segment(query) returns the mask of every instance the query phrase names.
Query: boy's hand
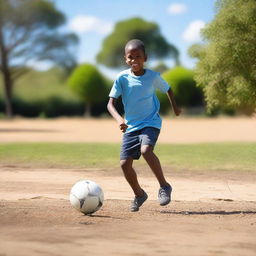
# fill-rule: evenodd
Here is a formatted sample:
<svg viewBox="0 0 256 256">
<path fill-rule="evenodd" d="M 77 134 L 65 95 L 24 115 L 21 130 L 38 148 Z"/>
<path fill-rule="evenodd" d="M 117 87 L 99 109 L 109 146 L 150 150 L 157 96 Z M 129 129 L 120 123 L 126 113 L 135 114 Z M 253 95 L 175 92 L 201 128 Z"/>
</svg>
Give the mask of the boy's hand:
<svg viewBox="0 0 256 256">
<path fill-rule="evenodd" d="M 179 116 L 181 113 L 181 108 L 180 110 L 177 106 L 174 110 L 176 116 Z"/>
<path fill-rule="evenodd" d="M 128 127 L 123 120 L 122 122 L 117 123 L 119 124 L 120 131 L 121 130 L 124 134 L 125 132 Z"/>
<path fill-rule="evenodd" d="M 124 133 L 128 127 L 125 123 L 124 119 L 123 119 L 117 111 L 115 107 L 116 101 L 118 99 L 112 98 L 110 97 L 109 101 L 107 106 L 108 110 L 110 113 L 114 118 L 117 122 L 121 131 Z"/>
</svg>

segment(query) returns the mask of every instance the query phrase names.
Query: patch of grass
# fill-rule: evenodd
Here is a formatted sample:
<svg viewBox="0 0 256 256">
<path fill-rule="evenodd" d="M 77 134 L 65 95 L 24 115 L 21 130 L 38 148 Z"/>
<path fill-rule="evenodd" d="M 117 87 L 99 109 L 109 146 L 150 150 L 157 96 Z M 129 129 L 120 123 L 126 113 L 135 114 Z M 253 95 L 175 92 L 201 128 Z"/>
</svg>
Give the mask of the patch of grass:
<svg viewBox="0 0 256 256">
<path fill-rule="evenodd" d="M 97 167 L 102 168 L 115 167 L 119 166 L 119 156 L 120 144 L 85 143 L 9 143 L 0 145 L 0 165 L 18 165 L 34 167 L 43 167 L 47 168 L 51 167 L 60 168 L 80 168 Z M 209 143 L 205 144 L 178 144 L 172 145 L 158 144 L 154 152 L 158 155 L 163 166 L 171 166 L 178 169 L 201 170 L 219 170 L 256 171 L 256 143 Z M 145 160 L 140 160 L 135 164 L 145 164 Z"/>
<path fill-rule="evenodd" d="M 0 146 L 0 163 L 5 164 L 15 165 L 17 164 L 29 166 L 52 167 L 100 167 L 111 166 L 118 162 L 119 153 L 119 149 L 118 145 L 112 144 L 86 143 L 8 143 Z"/>
<path fill-rule="evenodd" d="M 206 143 L 202 144 L 188 144 L 166 145 L 157 145 L 156 152 L 159 156 L 163 165 L 171 166 L 179 168 L 202 170 L 241 170 L 256 171 L 256 143 Z"/>
</svg>

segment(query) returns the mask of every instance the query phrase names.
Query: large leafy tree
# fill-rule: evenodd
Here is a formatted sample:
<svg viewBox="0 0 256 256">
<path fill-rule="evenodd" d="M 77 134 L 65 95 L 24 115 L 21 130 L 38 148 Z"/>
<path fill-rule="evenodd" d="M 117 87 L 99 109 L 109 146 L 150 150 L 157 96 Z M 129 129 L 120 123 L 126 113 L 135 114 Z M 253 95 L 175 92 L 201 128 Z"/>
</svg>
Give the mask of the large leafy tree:
<svg viewBox="0 0 256 256">
<path fill-rule="evenodd" d="M 6 109 L 6 115 L 10 117 L 13 115 L 11 102 L 13 91 L 14 81 L 28 70 L 26 66 L 28 62 L 32 63 L 38 61 L 50 61 L 62 66 L 69 70 L 75 65 L 75 58 L 73 52 L 73 47 L 78 43 L 78 38 L 73 34 L 68 34 L 60 33 L 58 28 L 65 23 L 65 16 L 57 9 L 53 3 L 47 0 L 0 0 L 0 71 L 2 74 L 4 85 Z"/>
<path fill-rule="evenodd" d="M 179 61 L 179 53 L 176 47 L 168 43 L 164 37 L 161 34 L 159 26 L 155 23 L 149 22 L 144 20 L 140 18 L 132 18 L 117 23 L 115 27 L 113 32 L 108 36 L 104 40 L 102 49 L 97 56 L 97 61 L 109 67 L 121 67 L 125 65 L 124 58 L 124 47 L 127 42 L 128 41 L 135 38 L 143 41 L 146 47 L 148 54 L 150 58 L 155 58 L 155 57 L 163 59 L 169 57 L 173 58 L 178 65 Z"/>
<path fill-rule="evenodd" d="M 203 86 L 204 91 L 207 103 L 209 109 L 213 109 L 217 106 L 230 107 L 243 111 L 249 114 L 255 111 L 256 105 L 256 0 L 218 0 L 216 3 L 217 12 L 215 17 L 211 23 L 201 32 L 205 40 L 205 44 L 199 45 L 193 45 L 189 50 L 190 55 L 199 59 L 195 70 L 196 74 L 195 78 L 199 85 Z"/>
</svg>

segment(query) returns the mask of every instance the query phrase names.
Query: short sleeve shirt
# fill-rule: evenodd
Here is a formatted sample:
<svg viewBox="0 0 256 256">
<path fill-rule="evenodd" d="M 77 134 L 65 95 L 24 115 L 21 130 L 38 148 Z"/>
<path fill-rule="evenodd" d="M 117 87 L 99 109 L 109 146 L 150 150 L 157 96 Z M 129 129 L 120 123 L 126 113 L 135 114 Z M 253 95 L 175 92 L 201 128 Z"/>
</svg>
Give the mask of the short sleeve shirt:
<svg viewBox="0 0 256 256">
<path fill-rule="evenodd" d="M 129 68 L 119 74 L 113 85 L 109 95 L 109 97 L 115 98 L 122 97 L 122 101 L 124 106 L 125 116 L 125 121 L 128 126 L 126 132 L 128 133 L 134 131 L 139 130 L 145 127 L 154 127 L 160 129 L 161 127 L 162 121 L 159 114 L 160 104 L 158 99 L 156 95 L 156 89 L 159 89 L 162 93 L 166 93 L 170 87 L 168 83 L 164 80 L 162 78 L 158 72 L 153 71 L 149 69 L 145 69 L 145 73 L 141 76 L 135 76 Z"/>
</svg>

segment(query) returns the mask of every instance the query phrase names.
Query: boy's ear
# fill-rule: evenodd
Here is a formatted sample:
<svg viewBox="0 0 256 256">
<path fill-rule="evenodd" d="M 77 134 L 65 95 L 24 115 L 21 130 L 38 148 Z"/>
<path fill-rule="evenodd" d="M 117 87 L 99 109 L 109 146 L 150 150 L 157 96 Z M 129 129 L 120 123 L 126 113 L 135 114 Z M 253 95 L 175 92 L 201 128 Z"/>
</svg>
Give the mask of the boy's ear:
<svg viewBox="0 0 256 256">
<path fill-rule="evenodd" d="M 145 61 L 146 62 L 148 57 L 146 53 L 144 57 Z"/>
<path fill-rule="evenodd" d="M 128 65 L 126 55 L 124 55 L 124 59 L 126 64 Z"/>
</svg>

